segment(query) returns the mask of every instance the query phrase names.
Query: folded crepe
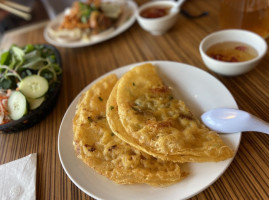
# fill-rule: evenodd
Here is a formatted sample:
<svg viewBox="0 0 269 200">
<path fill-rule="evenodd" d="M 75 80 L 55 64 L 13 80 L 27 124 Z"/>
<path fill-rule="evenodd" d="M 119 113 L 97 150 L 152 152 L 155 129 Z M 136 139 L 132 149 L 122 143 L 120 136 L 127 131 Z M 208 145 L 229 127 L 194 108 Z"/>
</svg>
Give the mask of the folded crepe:
<svg viewBox="0 0 269 200">
<path fill-rule="evenodd" d="M 138 150 L 117 137 L 111 129 L 107 121 L 106 110 L 112 111 L 117 110 L 117 105 L 109 103 L 109 107 L 106 107 L 109 97 L 113 103 L 116 92 L 113 88 L 117 81 L 118 80 L 116 75 L 112 74 L 107 76 L 100 80 L 81 96 L 73 122 L 74 142 L 74 148 L 77 153 L 78 158 L 82 159 L 86 164 L 100 174 L 120 184 L 126 184 L 143 183 L 155 186 L 166 186 L 180 181 L 185 174 L 181 172 L 180 168 L 181 164 L 168 161 L 163 161 Z"/>
<path fill-rule="evenodd" d="M 183 101 L 179 100 L 174 97 L 170 88 L 163 83 L 156 70 L 155 66 L 149 63 L 136 67 L 125 73 L 119 80 L 117 88 L 117 98 L 116 102 L 118 107 L 118 113 L 121 124 L 126 131 L 113 131 L 117 136 L 133 147 L 160 159 L 183 163 L 186 162 L 196 162 L 221 161 L 232 157 L 234 154 L 233 150 L 225 144 L 217 133 L 208 129 L 192 114 Z"/>
</svg>

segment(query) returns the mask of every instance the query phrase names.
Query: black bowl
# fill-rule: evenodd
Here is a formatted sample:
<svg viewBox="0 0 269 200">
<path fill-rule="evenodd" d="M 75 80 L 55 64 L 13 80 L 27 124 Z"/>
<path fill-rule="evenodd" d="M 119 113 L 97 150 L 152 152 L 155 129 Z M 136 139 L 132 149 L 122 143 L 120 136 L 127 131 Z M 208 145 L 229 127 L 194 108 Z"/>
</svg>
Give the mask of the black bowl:
<svg viewBox="0 0 269 200">
<path fill-rule="evenodd" d="M 62 82 L 62 72 L 58 77 L 58 81 L 54 83 L 54 86 L 48 91 L 47 95 L 47 99 L 36 109 L 29 111 L 30 112 L 18 120 L 14 120 L 2 125 L 0 125 L 0 130 L 4 133 L 12 133 L 21 131 L 29 128 L 33 126 L 37 123 L 41 121 L 52 109 L 56 103 L 60 90 Z M 58 64 L 62 69 L 62 64 L 61 57 L 59 52 L 54 46 L 46 44 L 41 44 L 47 48 L 51 49 L 55 54 L 56 59 Z"/>
</svg>

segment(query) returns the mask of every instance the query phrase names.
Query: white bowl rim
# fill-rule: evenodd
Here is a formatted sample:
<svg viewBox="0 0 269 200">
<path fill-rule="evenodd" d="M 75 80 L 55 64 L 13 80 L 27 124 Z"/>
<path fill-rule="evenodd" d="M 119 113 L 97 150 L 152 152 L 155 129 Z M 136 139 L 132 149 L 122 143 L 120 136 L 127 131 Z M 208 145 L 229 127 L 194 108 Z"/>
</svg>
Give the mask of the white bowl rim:
<svg viewBox="0 0 269 200">
<path fill-rule="evenodd" d="M 147 18 L 143 17 L 140 15 L 141 11 L 147 8 L 152 6 L 163 5 L 172 5 L 170 6 L 176 5 L 176 2 L 172 1 L 156 0 L 158 1 L 151 1 L 143 4 L 137 9 L 136 13 L 136 17 L 141 20 L 147 21 L 151 21 L 153 22 L 165 20 L 172 17 L 176 15 L 180 12 L 180 8 L 179 7 L 178 12 L 170 13 L 169 14 L 162 17 L 154 18 Z"/>
<path fill-rule="evenodd" d="M 254 62 L 258 61 L 260 59 L 265 56 L 266 53 L 268 48 L 267 44 L 264 38 L 263 38 L 259 35 L 253 32 L 247 30 L 237 29 L 225 29 L 227 30 L 222 30 L 214 32 L 208 35 L 204 38 L 202 40 L 200 43 L 199 47 L 200 53 L 212 61 L 216 62 L 220 62 L 220 63 L 229 65 L 231 66 L 236 64 L 237 65 L 243 65 Z M 210 38 L 216 35 L 225 33 L 226 32 L 240 32 L 246 34 L 252 35 L 252 37 L 254 37 L 260 40 L 264 45 L 264 50 L 262 53 L 258 54 L 258 56 L 252 59 L 247 61 L 235 62 L 230 62 L 220 61 L 212 58 L 206 54 L 203 47 L 206 41 L 210 40 Z M 236 39 L 231 38 L 230 42 L 231 41 L 236 41 Z M 257 51 L 258 51 L 255 46 L 250 45 Z"/>
</svg>

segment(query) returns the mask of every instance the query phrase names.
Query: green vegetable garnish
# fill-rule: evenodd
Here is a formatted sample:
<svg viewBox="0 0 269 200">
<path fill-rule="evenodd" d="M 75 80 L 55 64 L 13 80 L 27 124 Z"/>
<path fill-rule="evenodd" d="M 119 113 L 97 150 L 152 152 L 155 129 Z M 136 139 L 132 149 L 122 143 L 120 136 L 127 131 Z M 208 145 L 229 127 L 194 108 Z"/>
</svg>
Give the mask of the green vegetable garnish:
<svg viewBox="0 0 269 200">
<path fill-rule="evenodd" d="M 10 52 L 6 51 L 8 52 L 4 52 L 1 56 L 0 63 L 1 65 L 5 65 L 6 63 L 10 58 Z"/>
<path fill-rule="evenodd" d="M 30 44 L 23 47 L 20 47 L 13 45 L 6 51 L 0 54 L 0 90 L 5 95 L 10 88 L 11 94 L 8 98 L 8 111 L 7 115 L 13 120 L 19 119 L 23 116 L 28 113 L 29 109 L 36 109 L 43 103 L 59 83 L 58 77 L 62 72 L 62 70 L 58 63 L 56 52 L 48 46 L 44 45 L 34 45 Z"/>
<path fill-rule="evenodd" d="M 1 54 L 0 59 L 0 89 L 15 89 L 17 84 L 24 78 L 31 75 L 35 74 L 41 76 L 42 76 L 48 80 L 50 84 L 57 81 L 57 76 L 62 73 L 61 67 L 57 64 L 57 60 L 55 54 L 52 49 L 50 49 L 43 45 L 34 45 L 30 44 L 21 48 L 15 45 L 11 46 L 9 50 Z"/>
<path fill-rule="evenodd" d="M 83 23 L 87 23 L 93 11 L 97 11 L 99 9 L 92 4 L 88 5 L 82 2 L 79 3 L 79 7 L 80 21 Z"/>
<path fill-rule="evenodd" d="M 11 48 L 11 52 L 12 50 L 13 55 L 16 59 L 18 62 L 17 66 L 19 67 L 20 66 L 23 64 L 25 57 L 24 59 L 25 54 L 23 50 L 18 47 L 13 45 Z"/>
<path fill-rule="evenodd" d="M 24 52 L 27 53 L 28 53 L 34 50 L 36 48 L 31 44 L 27 45 L 24 47 Z"/>
<path fill-rule="evenodd" d="M 12 76 L 11 78 L 7 78 L 7 79 L 0 80 L 0 88 L 5 89 L 15 89 L 16 88 L 16 84 L 14 84 L 14 80 L 11 80 Z"/>
</svg>

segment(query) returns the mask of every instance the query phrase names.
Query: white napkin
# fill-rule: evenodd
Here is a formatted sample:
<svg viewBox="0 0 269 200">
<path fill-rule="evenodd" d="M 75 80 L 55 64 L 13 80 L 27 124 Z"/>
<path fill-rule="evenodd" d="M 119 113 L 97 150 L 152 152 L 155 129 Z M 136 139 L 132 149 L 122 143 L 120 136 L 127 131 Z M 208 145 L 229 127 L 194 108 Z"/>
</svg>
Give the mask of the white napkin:
<svg viewBox="0 0 269 200">
<path fill-rule="evenodd" d="M 27 156 L 17 160 L 1 165 L 0 166 L 0 200 L 36 200 L 36 171 L 37 155 L 38 154 L 34 153 Z"/>
</svg>

